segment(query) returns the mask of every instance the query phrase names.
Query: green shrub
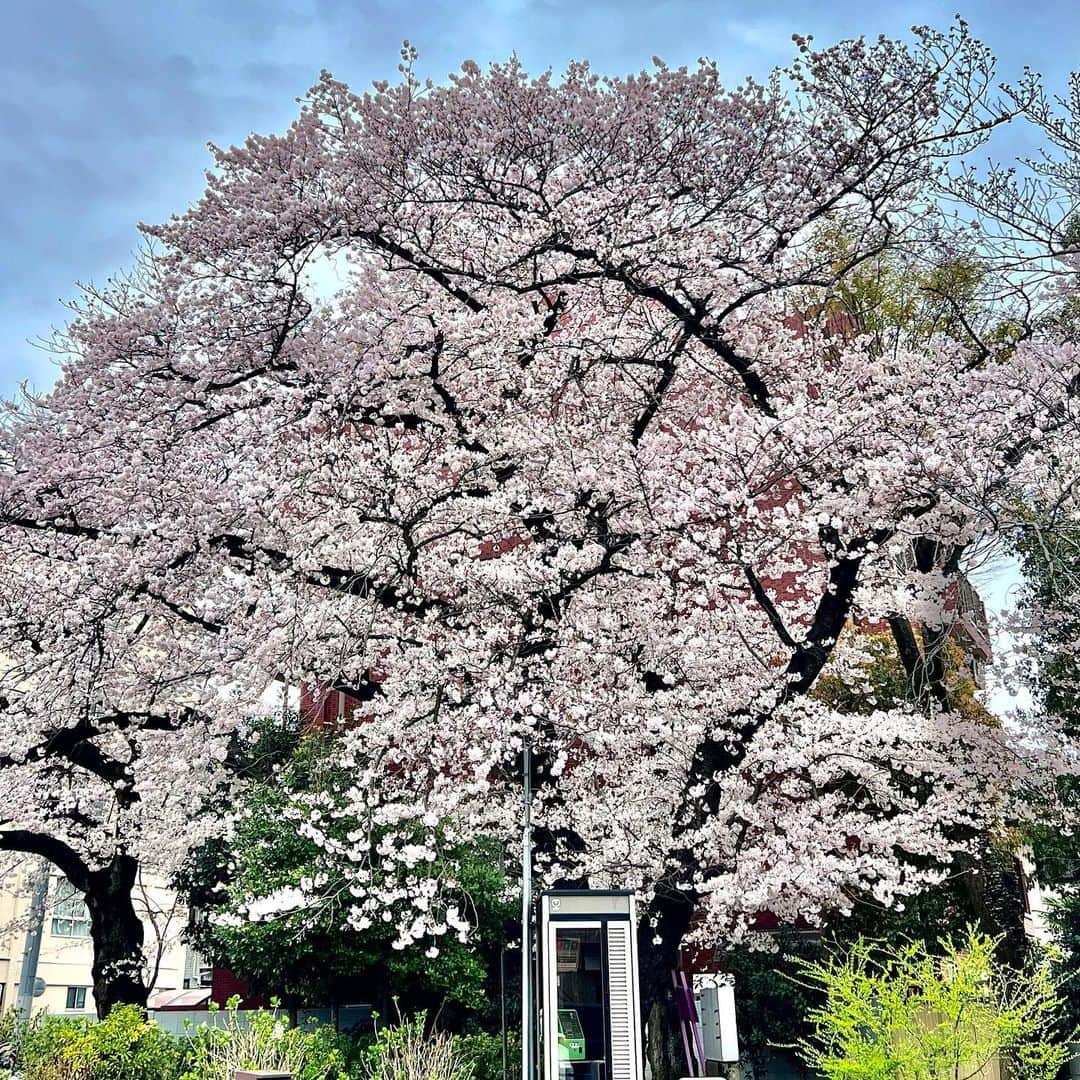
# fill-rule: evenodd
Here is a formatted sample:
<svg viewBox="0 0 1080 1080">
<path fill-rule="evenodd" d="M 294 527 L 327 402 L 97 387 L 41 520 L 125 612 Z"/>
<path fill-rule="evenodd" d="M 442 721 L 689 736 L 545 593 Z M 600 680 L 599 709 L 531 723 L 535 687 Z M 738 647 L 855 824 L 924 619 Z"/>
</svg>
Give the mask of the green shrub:
<svg viewBox="0 0 1080 1080">
<path fill-rule="evenodd" d="M 182 1053 L 180 1045 L 134 1004 L 113 1008 L 105 1020 L 90 1024 L 63 1048 L 63 1057 L 75 1067 L 75 1074 L 97 1080 L 175 1080 L 179 1072 Z"/>
<path fill-rule="evenodd" d="M 490 1034 L 482 1032 L 472 1034 L 456 1036 L 455 1044 L 462 1057 L 472 1064 L 474 1080 L 503 1080 L 503 1040 L 501 1034 Z M 516 1032 L 508 1037 L 506 1057 L 507 1071 L 507 1080 L 515 1080 L 520 1075 L 521 1047 L 520 1039 Z"/>
<path fill-rule="evenodd" d="M 275 1008 L 245 1011 L 246 1027 L 237 1016 L 238 997 L 227 1001 L 224 1027 L 213 1027 L 202 1024 L 191 1034 L 186 1069 L 180 1080 L 231 1080 L 236 1069 L 290 1071 L 297 1080 L 349 1080 L 344 1041 L 333 1029 L 324 1026 L 292 1028 Z"/>
<path fill-rule="evenodd" d="M 5 1080 L 15 1065 L 17 1032 L 15 1011 L 9 1010 L 0 1014 L 0 1080 Z"/>
<path fill-rule="evenodd" d="M 1018 1080 L 1054 1080 L 1070 1053 L 1058 1027 L 1062 1004 L 1058 986 L 1044 964 L 1019 972 L 1000 963 L 994 954 L 1001 941 L 969 927 L 962 939 L 941 938 L 941 955 L 934 955 L 922 941 L 894 946 L 859 939 L 845 956 L 800 964 L 802 976 L 824 992 L 824 1003 L 810 1012 L 813 1034 L 798 1045 L 804 1063 L 829 1080 L 897 1080 L 901 1078 L 936 1077 L 960 1080 L 977 1075 L 996 1059 Z"/>
<path fill-rule="evenodd" d="M 115 1008 L 100 1024 L 84 1017 L 73 1018 L 39 1014 L 19 1029 L 15 1039 L 17 1061 L 25 1080 L 175 1080 L 180 1070 L 182 1047 L 134 1005 Z"/>
<path fill-rule="evenodd" d="M 402 1019 L 399 1013 L 397 1026 L 376 1026 L 376 1036 L 364 1052 L 360 1064 L 360 1080 L 474 1080 L 474 1062 L 468 1053 L 462 1051 L 459 1040 L 443 1032 L 435 1031 L 425 1032 L 426 1014 L 421 1012 L 410 1018 Z"/>
<path fill-rule="evenodd" d="M 66 1057 L 66 1050 L 82 1042 L 91 1026 L 91 1020 L 83 1017 L 60 1017 L 40 1012 L 19 1028 L 16 1038 L 16 1063 L 24 1080 L 91 1080 L 88 1073 Z"/>
</svg>

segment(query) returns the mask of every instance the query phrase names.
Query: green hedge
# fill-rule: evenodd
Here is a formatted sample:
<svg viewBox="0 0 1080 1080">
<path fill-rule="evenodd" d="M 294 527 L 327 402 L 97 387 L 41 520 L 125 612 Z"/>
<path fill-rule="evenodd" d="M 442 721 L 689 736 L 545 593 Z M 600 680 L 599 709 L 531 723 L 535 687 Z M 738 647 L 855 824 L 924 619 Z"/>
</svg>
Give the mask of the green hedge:
<svg viewBox="0 0 1080 1080">
<path fill-rule="evenodd" d="M 473 1080 L 502 1080 L 502 1036 L 483 1033 L 453 1036 L 426 1033 L 423 1014 L 380 1029 L 378 1037 L 349 1038 L 326 1026 L 290 1028 L 275 1009 L 244 1012 L 242 1024 L 235 999 L 230 1002 L 220 1026 L 197 1025 L 178 1038 L 167 1033 L 135 1006 L 118 1007 L 103 1021 L 43 1013 L 24 1024 L 16 1024 L 12 1013 L 0 1015 L 0 1080 L 5 1080 L 16 1067 L 24 1080 L 231 1080 L 235 1068 L 290 1070 L 298 1080 L 422 1080 L 402 1075 L 402 1046 L 412 1047 L 406 1071 L 426 1070 L 429 1057 L 438 1050 L 450 1064 L 449 1073 Z M 520 1070 L 520 1043 L 515 1035 L 508 1044 L 508 1080 L 517 1080 Z"/>
<path fill-rule="evenodd" d="M 456 1036 L 455 1041 L 463 1056 L 472 1063 L 474 1080 L 502 1080 L 503 1042 L 501 1035 L 481 1032 L 468 1035 Z M 508 1038 L 507 1055 L 507 1080 L 516 1080 L 520 1076 L 521 1048 L 520 1037 L 515 1033 Z"/>
<path fill-rule="evenodd" d="M 16 1062 L 25 1080 L 177 1080 L 186 1049 L 149 1019 L 137 1006 L 118 1007 L 102 1022 L 43 1014 L 18 1029 L 14 1040 Z"/>
</svg>

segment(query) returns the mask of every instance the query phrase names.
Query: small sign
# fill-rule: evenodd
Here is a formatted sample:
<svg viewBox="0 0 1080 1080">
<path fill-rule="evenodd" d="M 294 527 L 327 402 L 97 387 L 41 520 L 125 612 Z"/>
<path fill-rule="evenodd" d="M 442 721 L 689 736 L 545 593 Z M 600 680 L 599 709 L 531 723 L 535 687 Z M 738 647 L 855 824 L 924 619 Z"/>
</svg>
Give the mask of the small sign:
<svg viewBox="0 0 1080 1080">
<path fill-rule="evenodd" d="M 560 934 L 556 937 L 556 959 L 558 972 L 577 971 L 579 967 L 580 947 L 580 937 Z"/>
</svg>

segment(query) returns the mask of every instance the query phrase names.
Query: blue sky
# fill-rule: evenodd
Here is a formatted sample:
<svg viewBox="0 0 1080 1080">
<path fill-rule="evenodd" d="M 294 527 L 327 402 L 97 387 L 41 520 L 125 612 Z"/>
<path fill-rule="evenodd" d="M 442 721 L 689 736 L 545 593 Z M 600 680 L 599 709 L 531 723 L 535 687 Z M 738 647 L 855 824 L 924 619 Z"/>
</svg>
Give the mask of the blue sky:
<svg viewBox="0 0 1080 1080">
<path fill-rule="evenodd" d="M 23 378 L 42 390 L 53 381 L 52 359 L 26 342 L 65 320 L 59 300 L 73 295 L 76 280 L 101 279 L 129 263 L 137 242 L 136 221 L 159 221 L 199 196 L 208 159 L 204 144 L 240 142 L 251 131 L 282 130 L 296 114 L 296 101 L 324 67 L 359 89 L 377 78 L 394 77 L 400 43 L 406 36 L 421 50 L 420 73 L 438 80 L 467 57 L 485 63 L 516 51 L 531 70 L 562 68 L 570 58 L 587 58 L 606 73 L 637 70 L 656 53 L 672 64 L 693 63 L 702 53 L 718 60 L 728 83 L 750 73 L 761 75 L 792 57 L 791 33 L 813 33 L 821 44 L 856 34 L 903 34 L 912 23 L 949 24 L 957 1 L 909 4 L 848 0 L 814 4 L 777 0 L 617 0 L 270 0 L 4 0 L 5 62 L 0 71 L 0 230 L 4 260 L 0 277 L 0 394 L 11 393 Z M 1027 4 L 983 2 L 961 11 L 976 33 L 995 48 L 1009 77 L 1028 63 L 1061 88 L 1071 62 L 1080 67 L 1080 14 L 1062 5 L 1036 0 Z"/>
</svg>

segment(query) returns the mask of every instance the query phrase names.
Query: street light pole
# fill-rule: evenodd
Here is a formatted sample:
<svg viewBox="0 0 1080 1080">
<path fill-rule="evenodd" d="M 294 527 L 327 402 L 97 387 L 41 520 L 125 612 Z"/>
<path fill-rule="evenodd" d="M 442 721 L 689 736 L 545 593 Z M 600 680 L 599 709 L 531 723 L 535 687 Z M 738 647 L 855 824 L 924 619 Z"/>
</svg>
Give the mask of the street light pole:
<svg viewBox="0 0 1080 1080">
<path fill-rule="evenodd" d="M 535 1054 L 533 1042 L 533 990 L 531 916 L 532 899 L 531 818 L 531 748 L 527 734 L 523 744 L 524 803 L 522 839 L 522 1080 L 535 1080 Z"/>
</svg>

